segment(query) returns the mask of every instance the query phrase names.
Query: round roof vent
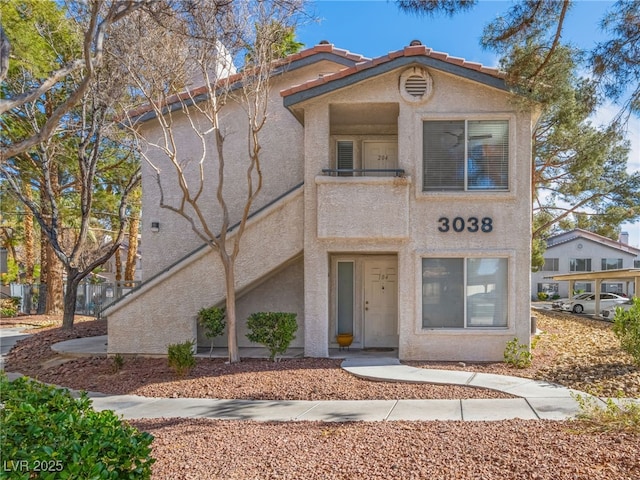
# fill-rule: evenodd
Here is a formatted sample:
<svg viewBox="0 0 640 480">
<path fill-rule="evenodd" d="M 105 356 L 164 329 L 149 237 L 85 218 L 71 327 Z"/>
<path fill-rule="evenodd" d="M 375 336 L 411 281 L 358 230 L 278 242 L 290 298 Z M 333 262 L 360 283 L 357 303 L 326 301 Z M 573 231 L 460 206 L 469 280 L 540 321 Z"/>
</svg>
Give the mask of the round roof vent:
<svg viewBox="0 0 640 480">
<path fill-rule="evenodd" d="M 422 97 L 425 93 L 429 87 L 428 82 L 426 78 L 420 75 L 411 75 L 406 79 L 405 84 L 405 91 L 409 94 L 414 97 Z"/>
<path fill-rule="evenodd" d="M 428 72 L 423 67 L 413 67 L 404 71 L 400 78 L 400 92 L 403 99 L 410 103 L 420 103 L 426 101 L 432 93 L 432 79 Z"/>
</svg>

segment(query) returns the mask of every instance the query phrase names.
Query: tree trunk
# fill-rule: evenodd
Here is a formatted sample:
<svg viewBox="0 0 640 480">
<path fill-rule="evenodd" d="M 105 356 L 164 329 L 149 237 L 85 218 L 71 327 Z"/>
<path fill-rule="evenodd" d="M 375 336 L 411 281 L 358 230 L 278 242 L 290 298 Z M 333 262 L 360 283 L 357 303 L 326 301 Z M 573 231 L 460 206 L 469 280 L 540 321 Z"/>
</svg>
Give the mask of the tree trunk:
<svg viewBox="0 0 640 480">
<path fill-rule="evenodd" d="M 47 292 L 46 298 L 47 302 L 45 312 L 46 314 L 55 315 L 63 313 L 64 309 L 63 295 L 64 287 L 63 274 L 64 276 L 64 268 L 62 263 L 56 255 L 53 249 L 47 241 L 46 251 L 47 263 L 48 267 L 47 271 L 48 275 L 46 280 Z"/>
<path fill-rule="evenodd" d="M 115 280 L 119 283 L 122 279 L 122 263 L 120 253 L 120 248 L 119 248 L 114 252 L 115 262 Z"/>
<path fill-rule="evenodd" d="M 227 257 L 226 260 L 222 258 L 225 271 L 226 285 L 226 314 L 228 342 L 229 363 L 236 363 L 240 362 L 239 352 L 237 338 L 236 300 L 235 283 L 235 266 L 233 260 Z"/>
<path fill-rule="evenodd" d="M 77 269 L 67 269 L 67 286 L 64 298 L 64 309 L 62 325 L 63 329 L 68 330 L 73 328 L 78 287 L 80 282 L 82 279 L 78 274 Z"/>
<path fill-rule="evenodd" d="M 47 247 L 48 243 L 44 234 L 42 234 L 40 240 L 40 256 L 41 260 L 40 279 L 40 284 L 38 301 L 37 314 L 43 314 L 46 312 L 47 300 L 48 286 L 47 288 L 48 275 Z"/>
<path fill-rule="evenodd" d="M 138 246 L 139 218 L 139 212 L 136 212 L 129 218 L 128 247 L 126 264 L 124 280 L 127 281 L 134 281 L 136 262 Z"/>
<path fill-rule="evenodd" d="M 45 314 L 56 315 L 64 312 L 63 294 L 64 286 L 63 280 L 64 268 L 61 261 L 57 256 L 46 235 L 42 231 L 42 241 L 45 242 L 45 255 L 47 267 L 47 275 L 44 279 L 47 288 Z M 51 200 L 47 195 L 46 189 L 40 189 L 41 196 L 42 214 L 44 221 L 47 225 L 51 225 L 52 221 L 52 215 Z M 57 167 L 51 168 L 51 182 L 54 194 L 59 198 L 60 194 L 59 177 Z"/>
<path fill-rule="evenodd" d="M 24 235 L 25 275 L 24 282 L 30 285 L 34 283 L 35 253 L 34 226 L 34 218 L 31 210 L 26 208 L 23 221 Z M 28 184 L 25 191 L 25 196 L 31 201 L 33 197 L 31 188 Z"/>
</svg>

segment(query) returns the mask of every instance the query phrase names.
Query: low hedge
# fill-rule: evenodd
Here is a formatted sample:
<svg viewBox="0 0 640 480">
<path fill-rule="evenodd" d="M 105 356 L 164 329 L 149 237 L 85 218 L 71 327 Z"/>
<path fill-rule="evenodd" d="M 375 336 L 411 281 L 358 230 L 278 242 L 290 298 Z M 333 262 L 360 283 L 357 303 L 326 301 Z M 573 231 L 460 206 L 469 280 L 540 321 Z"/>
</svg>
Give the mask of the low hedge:
<svg viewBox="0 0 640 480">
<path fill-rule="evenodd" d="M 137 430 L 110 411 L 97 412 L 92 409 L 90 400 L 84 392 L 75 399 L 68 390 L 56 388 L 23 377 L 10 382 L 5 374 L 0 373 L 0 450 L 2 454 L 0 477 L 16 479 L 115 479 L 150 479 L 151 467 L 155 461 L 151 456 L 152 435 Z"/>
</svg>

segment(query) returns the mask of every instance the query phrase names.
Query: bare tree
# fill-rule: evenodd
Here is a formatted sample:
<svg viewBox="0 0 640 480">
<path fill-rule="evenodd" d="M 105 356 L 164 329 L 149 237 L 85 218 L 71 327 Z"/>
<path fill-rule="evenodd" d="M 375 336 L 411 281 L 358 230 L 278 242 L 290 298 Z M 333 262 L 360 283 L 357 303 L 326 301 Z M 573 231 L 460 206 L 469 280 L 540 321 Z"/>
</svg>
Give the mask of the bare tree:
<svg viewBox="0 0 640 480">
<path fill-rule="evenodd" d="M 225 274 L 229 362 L 238 362 L 235 278 L 235 264 L 249 215 L 262 187 L 263 177 L 261 162 L 261 133 L 267 121 L 271 74 L 283 54 L 282 43 L 288 41 L 302 4 L 298 0 L 233 2 L 225 0 L 210 0 L 198 2 L 174 2 L 171 10 L 146 21 L 140 18 L 135 31 L 156 42 L 139 52 L 138 60 L 130 64 L 130 72 L 139 90 L 144 92 L 148 102 L 146 108 L 135 113 L 152 112 L 161 132 L 159 141 L 139 136 L 142 152 L 155 173 L 160 195 L 160 206 L 186 219 L 197 236 L 218 253 Z M 228 137 L 224 113 L 231 107 L 243 109 L 246 128 L 246 151 L 242 158 L 233 157 L 234 163 L 243 162 L 245 166 L 244 189 L 241 198 L 229 194 L 228 152 L 225 143 Z M 197 158 L 189 158 L 178 126 L 186 122 L 198 145 Z M 168 51 L 171 59 L 183 56 L 185 62 L 177 67 L 162 61 Z M 206 193 L 215 191 L 217 210 L 212 215 Z M 235 219 L 230 211 L 237 209 L 238 204 L 242 207 L 234 234 L 229 235 Z M 178 198 L 166 196 L 168 186 L 176 183 L 179 191 Z M 194 77 L 200 79 L 203 87 L 178 91 L 182 86 L 192 85 Z M 233 58 L 245 61 L 242 70 L 234 74 Z M 162 162 L 169 163 L 172 172 L 163 171 L 157 160 L 159 151 Z M 146 29 L 162 25 L 162 30 L 151 37 Z M 132 41 L 126 43 L 139 46 L 142 42 Z"/>
<path fill-rule="evenodd" d="M 78 22 L 82 32 L 83 40 L 81 56 L 67 61 L 36 86 L 13 96 L 0 99 L 0 115 L 32 102 L 62 83 L 70 75 L 79 73 L 80 79 L 73 89 L 68 91 L 66 96 L 62 97 L 47 119 L 36 132 L 7 144 L 0 144 L 0 164 L 42 143 L 54 133 L 64 116 L 79 103 L 90 87 L 93 78 L 103 59 L 105 37 L 112 26 L 137 10 L 152 4 L 154 0 L 104 0 L 74 1 L 67 1 L 69 11 L 75 12 L 83 20 Z M 0 80 L 4 79 L 9 68 L 10 56 L 10 41 L 0 25 Z"/>
</svg>

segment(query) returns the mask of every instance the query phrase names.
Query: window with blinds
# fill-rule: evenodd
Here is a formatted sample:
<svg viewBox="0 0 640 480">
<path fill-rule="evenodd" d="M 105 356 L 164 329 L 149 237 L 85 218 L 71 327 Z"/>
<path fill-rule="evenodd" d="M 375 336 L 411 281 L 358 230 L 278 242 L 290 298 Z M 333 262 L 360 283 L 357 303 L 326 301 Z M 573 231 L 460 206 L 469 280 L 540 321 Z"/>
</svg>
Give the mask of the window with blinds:
<svg viewBox="0 0 640 480">
<path fill-rule="evenodd" d="M 336 168 L 339 170 L 345 169 L 350 170 L 354 169 L 354 148 L 353 141 L 337 141 Z M 339 172 L 338 175 L 343 176 L 352 176 L 354 172 Z"/>
<path fill-rule="evenodd" d="M 505 120 L 459 120 L 457 121 L 423 121 L 423 158 L 424 165 L 423 191 L 475 190 L 508 190 L 509 138 L 509 122 Z"/>
<path fill-rule="evenodd" d="M 433 328 L 508 327 L 508 258 L 422 258 L 422 328 Z"/>
</svg>

